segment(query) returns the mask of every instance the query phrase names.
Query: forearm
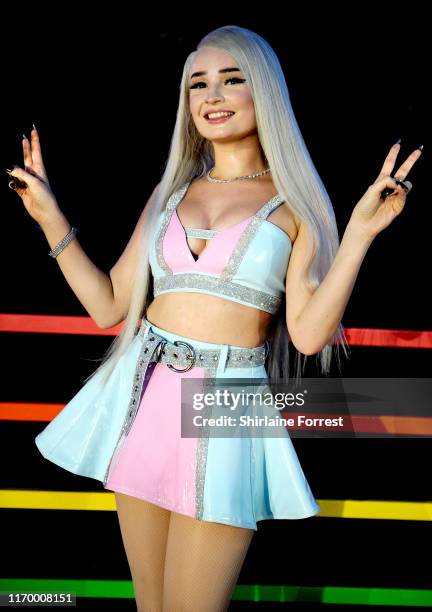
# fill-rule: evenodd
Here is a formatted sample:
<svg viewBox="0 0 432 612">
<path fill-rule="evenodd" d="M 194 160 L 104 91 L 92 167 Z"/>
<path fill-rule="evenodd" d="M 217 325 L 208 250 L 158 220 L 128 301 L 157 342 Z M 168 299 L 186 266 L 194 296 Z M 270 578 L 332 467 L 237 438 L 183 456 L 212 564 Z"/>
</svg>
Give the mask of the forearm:
<svg viewBox="0 0 432 612">
<path fill-rule="evenodd" d="M 56 260 L 67 282 L 87 312 L 99 327 L 109 327 L 115 324 L 116 320 L 114 297 L 112 284 L 109 275 L 96 267 L 86 254 L 75 237 L 57 256 Z M 41 226 L 49 244 L 52 250 L 71 229 L 71 225 L 60 210 L 50 221 Z"/>
<path fill-rule="evenodd" d="M 297 319 L 297 337 L 302 338 L 302 345 L 307 348 L 307 354 L 315 354 L 322 350 L 331 339 L 341 321 L 354 286 L 360 267 L 372 240 L 359 234 L 354 227 L 348 224 L 333 262 L 327 274 Z"/>
</svg>

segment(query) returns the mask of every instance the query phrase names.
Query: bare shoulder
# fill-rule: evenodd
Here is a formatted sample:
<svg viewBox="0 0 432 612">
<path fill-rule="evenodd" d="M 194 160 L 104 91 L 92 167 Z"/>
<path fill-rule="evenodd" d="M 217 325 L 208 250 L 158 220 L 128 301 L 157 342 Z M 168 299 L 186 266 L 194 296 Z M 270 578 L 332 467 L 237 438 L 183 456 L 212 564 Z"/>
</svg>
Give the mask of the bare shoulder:
<svg viewBox="0 0 432 612">
<path fill-rule="evenodd" d="M 267 221 L 275 224 L 287 234 L 292 244 L 295 242 L 301 225 L 301 219 L 296 214 L 288 201 L 285 201 L 267 216 Z M 278 192 L 271 177 L 269 177 L 267 181 L 267 194 L 269 198 L 278 193 Z"/>
<path fill-rule="evenodd" d="M 278 207 L 267 216 L 267 221 L 275 224 L 281 228 L 289 237 L 292 244 L 294 244 L 301 226 L 301 221 L 287 201 L 284 201 L 282 205 Z"/>
</svg>

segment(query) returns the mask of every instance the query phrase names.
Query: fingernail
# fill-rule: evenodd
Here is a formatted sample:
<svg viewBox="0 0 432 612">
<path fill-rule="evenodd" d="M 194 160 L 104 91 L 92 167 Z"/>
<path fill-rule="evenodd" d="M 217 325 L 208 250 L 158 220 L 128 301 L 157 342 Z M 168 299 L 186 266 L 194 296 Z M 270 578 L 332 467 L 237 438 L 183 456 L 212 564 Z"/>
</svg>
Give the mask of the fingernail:
<svg viewBox="0 0 432 612">
<path fill-rule="evenodd" d="M 424 145 L 423 144 L 419 146 L 418 148 L 421 152 L 423 149 Z"/>
<path fill-rule="evenodd" d="M 27 138 L 25 134 L 23 134 L 22 137 L 24 139 L 26 139 Z"/>
<path fill-rule="evenodd" d="M 395 182 L 399 185 L 405 190 L 408 191 L 409 189 L 407 185 L 401 180 L 399 179 L 395 179 Z"/>
<path fill-rule="evenodd" d="M 401 138 L 395 143 L 396 144 L 400 144 L 401 142 Z"/>
<path fill-rule="evenodd" d="M 32 125 L 34 130 L 38 131 L 37 130 L 37 129 L 34 123 Z"/>
<path fill-rule="evenodd" d="M 13 171 L 9 169 L 5 169 L 5 170 L 7 173 L 11 173 Z"/>
<path fill-rule="evenodd" d="M 14 190 L 15 190 L 16 186 L 15 182 L 14 181 L 10 181 L 9 183 L 9 187 Z"/>
</svg>

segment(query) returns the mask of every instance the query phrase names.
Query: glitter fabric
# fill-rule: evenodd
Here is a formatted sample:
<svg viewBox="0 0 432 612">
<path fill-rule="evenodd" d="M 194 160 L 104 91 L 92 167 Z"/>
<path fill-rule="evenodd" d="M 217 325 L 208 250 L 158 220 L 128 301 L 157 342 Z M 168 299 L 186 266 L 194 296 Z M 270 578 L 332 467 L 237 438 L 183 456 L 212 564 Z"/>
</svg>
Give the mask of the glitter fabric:
<svg viewBox="0 0 432 612">
<path fill-rule="evenodd" d="M 220 297 L 274 314 L 280 309 L 281 297 L 285 290 L 285 279 L 292 246 L 288 235 L 280 228 L 267 220 L 268 215 L 284 202 L 278 194 L 262 205 L 256 213 L 243 221 L 223 230 L 209 230 L 197 228 L 185 228 L 181 225 L 177 212 L 177 207 L 186 195 L 190 182 L 187 182 L 174 192 L 168 201 L 157 228 L 151 245 L 149 254 L 154 283 L 154 296 L 171 292 L 201 292 Z M 200 255 L 195 260 L 186 241 L 189 236 L 204 238 L 210 240 Z"/>
<path fill-rule="evenodd" d="M 190 292 L 203 292 L 220 297 L 224 297 L 233 301 L 251 306 L 274 314 L 278 311 L 281 301 L 280 297 L 271 295 L 253 288 L 236 284 L 224 278 L 217 278 L 206 274 L 190 273 L 181 273 L 173 275 L 168 275 L 154 280 L 154 293 L 155 297 L 160 294 L 169 292 L 173 290 L 184 290 Z"/>
<path fill-rule="evenodd" d="M 214 237 L 215 235 L 219 233 L 217 230 L 211 230 L 195 228 L 185 228 L 186 236 L 189 237 L 193 237 L 203 239 L 210 239 Z"/>
</svg>

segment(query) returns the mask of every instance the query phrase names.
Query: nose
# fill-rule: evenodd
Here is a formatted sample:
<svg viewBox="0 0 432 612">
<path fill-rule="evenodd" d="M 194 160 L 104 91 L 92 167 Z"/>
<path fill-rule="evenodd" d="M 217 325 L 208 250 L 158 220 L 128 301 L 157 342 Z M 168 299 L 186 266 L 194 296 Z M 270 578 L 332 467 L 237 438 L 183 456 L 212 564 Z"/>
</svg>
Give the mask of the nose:
<svg viewBox="0 0 432 612">
<path fill-rule="evenodd" d="M 224 99 L 222 95 L 218 92 L 217 86 L 212 86 L 214 87 L 209 87 L 206 98 L 206 102 L 213 102 Z"/>
</svg>

